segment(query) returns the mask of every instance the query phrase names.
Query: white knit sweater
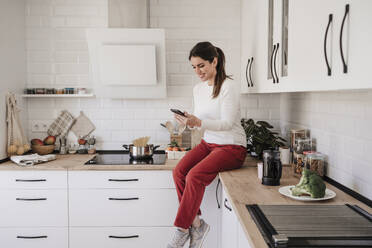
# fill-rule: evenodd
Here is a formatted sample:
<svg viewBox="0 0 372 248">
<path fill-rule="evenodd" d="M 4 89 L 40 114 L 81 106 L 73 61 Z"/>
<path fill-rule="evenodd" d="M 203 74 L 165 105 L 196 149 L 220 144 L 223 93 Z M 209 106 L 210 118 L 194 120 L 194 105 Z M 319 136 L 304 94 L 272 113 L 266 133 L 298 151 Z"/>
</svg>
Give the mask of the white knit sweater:
<svg viewBox="0 0 372 248">
<path fill-rule="evenodd" d="M 194 115 L 203 121 L 200 129 L 204 129 L 204 135 L 203 139 L 208 143 L 223 144 L 229 144 L 240 145 L 246 147 L 246 137 L 245 132 L 241 124 L 239 85 L 231 80 L 226 79 L 223 84 L 217 98 L 212 99 L 213 86 L 209 86 L 207 82 L 201 82 L 194 86 L 193 93 Z"/>
</svg>

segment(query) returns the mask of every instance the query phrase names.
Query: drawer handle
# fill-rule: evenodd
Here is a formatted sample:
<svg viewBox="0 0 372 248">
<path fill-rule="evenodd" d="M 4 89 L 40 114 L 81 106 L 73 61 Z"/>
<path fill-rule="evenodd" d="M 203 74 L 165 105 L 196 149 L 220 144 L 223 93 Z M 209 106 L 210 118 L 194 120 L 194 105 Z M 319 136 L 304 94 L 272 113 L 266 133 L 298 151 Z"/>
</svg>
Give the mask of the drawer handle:
<svg viewBox="0 0 372 248">
<path fill-rule="evenodd" d="M 34 239 L 47 238 L 47 236 L 45 235 L 41 236 L 17 236 L 17 238 L 22 239 Z"/>
<path fill-rule="evenodd" d="M 121 182 L 128 182 L 135 181 L 139 181 L 139 179 L 108 179 L 108 181 Z"/>
<path fill-rule="evenodd" d="M 330 66 L 327 53 L 327 42 L 329 30 L 331 24 L 333 19 L 333 14 L 329 14 L 328 24 L 325 32 L 324 43 L 324 54 L 325 60 L 327 67 L 327 75 L 330 76 L 331 76 L 332 72 L 331 66 Z"/>
<path fill-rule="evenodd" d="M 16 200 L 23 201 L 36 201 L 47 200 L 47 198 L 16 198 Z"/>
<path fill-rule="evenodd" d="M 128 198 L 113 198 L 111 197 L 107 199 L 112 200 L 139 200 L 139 198 L 138 197 Z"/>
<path fill-rule="evenodd" d="M 135 238 L 139 238 L 139 235 L 124 236 L 117 236 L 111 235 L 107 237 L 109 237 L 109 238 L 124 239 Z"/>
<path fill-rule="evenodd" d="M 15 179 L 16 182 L 44 182 L 48 180 L 45 179 Z"/>
<path fill-rule="evenodd" d="M 340 52 L 343 65 L 343 72 L 346 73 L 348 72 L 348 66 L 345 60 L 343 48 L 343 42 L 342 42 L 344 26 L 347 15 L 348 17 L 349 11 L 349 4 L 346 4 L 345 7 L 345 11 L 344 16 L 342 22 L 340 33 L 339 44 L 340 42 Z"/>
<path fill-rule="evenodd" d="M 228 198 L 225 198 L 224 203 L 225 208 L 229 210 L 230 211 L 232 211 L 232 208 L 227 205 L 228 200 L 226 199 Z"/>
</svg>

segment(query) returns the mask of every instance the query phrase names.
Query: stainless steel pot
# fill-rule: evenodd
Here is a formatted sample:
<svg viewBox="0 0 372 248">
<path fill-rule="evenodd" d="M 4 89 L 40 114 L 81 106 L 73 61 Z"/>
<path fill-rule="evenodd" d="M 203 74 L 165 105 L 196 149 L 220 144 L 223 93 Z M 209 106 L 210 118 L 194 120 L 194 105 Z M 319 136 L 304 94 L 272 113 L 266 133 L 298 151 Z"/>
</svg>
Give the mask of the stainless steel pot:
<svg viewBox="0 0 372 248">
<path fill-rule="evenodd" d="M 143 147 L 135 146 L 132 144 L 128 145 L 123 145 L 124 148 L 128 151 L 129 151 L 130 157 L 134 159 L 147 159 L 152 158 L 152 156 L 155 150 L 159 147 L 160 147 L 159 145 L 155 146 L 153 144 L 149 144 Z"/>
</svg>

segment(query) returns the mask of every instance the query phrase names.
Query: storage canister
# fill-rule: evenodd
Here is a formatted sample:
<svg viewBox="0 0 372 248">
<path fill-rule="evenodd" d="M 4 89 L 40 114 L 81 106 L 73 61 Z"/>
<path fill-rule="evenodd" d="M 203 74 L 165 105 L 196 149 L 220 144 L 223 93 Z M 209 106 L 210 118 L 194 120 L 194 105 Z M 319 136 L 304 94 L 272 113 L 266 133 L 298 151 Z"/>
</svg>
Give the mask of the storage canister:
<svg viewBox="0 0 372 248">
<path fill-rule="evenodd" d="M 325 172 L 325 155 L 321 153 L 312 153 L 306 155 L 306 168 L 311 170 L 317 172 L 318 175 L 323 177 Z"/>
</svg>

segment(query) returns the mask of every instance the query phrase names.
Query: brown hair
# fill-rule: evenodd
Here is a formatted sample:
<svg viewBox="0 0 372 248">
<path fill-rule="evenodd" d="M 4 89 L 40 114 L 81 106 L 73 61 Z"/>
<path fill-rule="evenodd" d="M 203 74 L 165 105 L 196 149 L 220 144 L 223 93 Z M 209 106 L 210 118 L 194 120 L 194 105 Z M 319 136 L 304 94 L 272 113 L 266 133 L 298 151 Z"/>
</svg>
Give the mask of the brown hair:
<svg viewBox="0 0 372 248">
<path fill-rule="evenodd" d="M 215 98 L 219 95 L 222 85 L 226 78 L 232 79 L 231 75 L 226 75 L 225 68 L 225 56 L 223 52 L 220 48 L 216 47 L 206 40 L 205 42 L 200 42 L 195 45 L 191 50 L 189 54 L 189 60 L 193 57 L 199 57 L 212 63 L 214 58 L 217 57 L 217 64 L 216 69 L 217 73 L 215 79 L 212 97 Z"/>
</svg>

